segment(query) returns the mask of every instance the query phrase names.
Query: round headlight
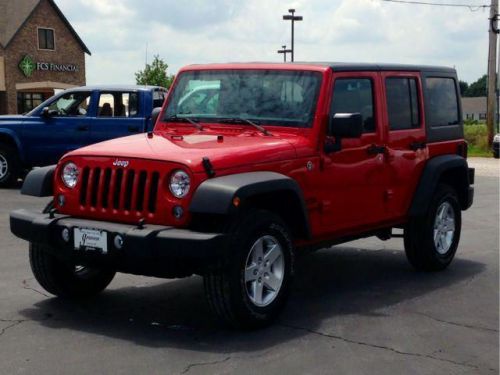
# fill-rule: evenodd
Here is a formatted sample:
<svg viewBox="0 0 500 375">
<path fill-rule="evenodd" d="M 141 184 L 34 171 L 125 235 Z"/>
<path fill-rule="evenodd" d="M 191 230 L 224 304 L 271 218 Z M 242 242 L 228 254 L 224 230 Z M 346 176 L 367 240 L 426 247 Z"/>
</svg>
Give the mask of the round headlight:
<svg viewBox="0 0 500 375">
<path fill-rule="evenodd" d="M 176 198 L 181 198 L 187 195 L 189 191 L 190 187 L 190 179 L 189 175 L 185 172 L 181 170 L 177 170 L 172 173 L 170 180 L 169 189 Z"/>
<path fill-rule="evenodd" d="M 65 164 L 62 170 L 61 175 L 62 180 L 67 187 L 70 188 L 74 188 L 78 182 L 79 172 L 78 168 L 74 163 L 70 162 Z"/>
</svg>

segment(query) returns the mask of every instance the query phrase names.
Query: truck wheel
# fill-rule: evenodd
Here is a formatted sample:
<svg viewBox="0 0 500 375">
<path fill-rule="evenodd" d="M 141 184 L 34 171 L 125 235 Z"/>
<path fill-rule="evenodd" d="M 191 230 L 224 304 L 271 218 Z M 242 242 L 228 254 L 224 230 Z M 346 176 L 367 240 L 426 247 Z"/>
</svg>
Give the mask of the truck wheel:
<svg viewBox="0 0 500 375">
<path fill-rule="evenodd" d="M 46 251 L 40 245 L 30 244 L 29 254 L 31 269 L 37 281 L 46 291 L 59 297 L 68 298 L 78 298 L 89 297 L 98 294 L 107 287 L 114 277 L 116 271 L 112 270 L 92 268 L 70 264 L 63 261 Z"/>
<path fill-rule="evenodd" d="M 431 200 L 428 214 L 423 217 L 412 218 L 406 227 L 404 233 L 404 244 L 407 257 L 411 265 L 418 270 L 429 271 L 437 271 L 445 269 L 451 262 L 455 255 L 459 242 L 461 230 L 461 210 L 455 190 L 448 185 L 440 184 Z"/>
<path fill-rule="evenodd" d="M 9 145 L 4 144 L 0 144 L 0 188 L 10 187 L 14 185 L 20 173 L 20 162 L 15 148 Z"/>
<path fill-rule="evenodd" d="M 283 308 L 288 296 L 292 275 L 293 250 L 290 233 L 283 221 L 271 212 L 254 210 L 248 213 L 234 224 L 229 232 L 231 238 L 228 242 L 226 259 L 213 267 L 206 273 L 204 279 L 205 291 L 212 311 L 224 322 L 235 327 L 248 329 L 262 327 L 274 320 Z"/>
</svg>

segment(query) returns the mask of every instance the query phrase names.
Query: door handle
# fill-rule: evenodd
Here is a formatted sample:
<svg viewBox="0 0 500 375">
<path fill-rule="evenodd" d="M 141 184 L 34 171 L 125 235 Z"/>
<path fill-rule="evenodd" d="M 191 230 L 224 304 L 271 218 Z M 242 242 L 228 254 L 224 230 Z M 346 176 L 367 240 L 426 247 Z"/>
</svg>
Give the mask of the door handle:
<svg viewBox="0 0 500 375">
<path fill-rule="evenodd" d="M 384 146 L 377 145 L 373 144 L 367 148 L 367 153 L 371 155 L 382 154 L 383 154 L 386 152 L 387 148 Z"/>
<path fill-rule="evenodd" d="M 87 125 L 81 125 L 77 126 L 76 130 L 79 131 L 87 131 L 89 130 L 89 126 Z"/>
<path fill-rule="evenodd" d="M 425 149 L 427 146 L 425 142 L 413 142 L 411 143 L 410 144 L 410 148 L 411 150 L 416 151 L 420 149 Z"/>
<path fill-rule="evenodd" d="M 131 132 L 138 132 L 139 130 L 139 126 L 134 126 L 130 125 L 129 127 L 128 125 L 128 131 Z"/>
</svg>

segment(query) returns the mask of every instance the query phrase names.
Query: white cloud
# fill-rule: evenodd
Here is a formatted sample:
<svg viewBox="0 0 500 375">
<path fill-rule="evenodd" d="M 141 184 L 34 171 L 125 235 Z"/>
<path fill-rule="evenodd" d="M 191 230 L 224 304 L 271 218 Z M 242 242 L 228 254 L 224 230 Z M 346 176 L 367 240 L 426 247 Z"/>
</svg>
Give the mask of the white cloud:
<svg viewBox="0 0 500 375">
<path fill-rule="evenodd" d="M 169 63 L 171 73 L 175 73 L 181 66 L 194 63 L 234 61 L 281 61 L 283 57 L 275 52 L 284 44 L 290 45 L 290 24 L 280 18 L 293 6 L 305 20 L 296 24 L 296 61 L 328 61 L 385 62 L 444 65 L 456 67 L 461 78 L 470 82 L 475 80 L 486 72 L 488 15 L 486 11 L 471 12 L 465 8 L 449 8 L 405 5 L 372 0 L 297 0 L 286 3 L 275 0 L 218 0 L 206 1 L 150 0 L 146 2 L 131 0 L 114 1 L 108 0 L 58 0 L 57 3 L 92 52 L 92 56 L 87 58 L 87 80 L 89 84 L 102 83 L 134 83 L 134 72 L 144 67 L 146 42 L 150 61 L 154 54 L 158 54 Z M 468 0 L 469 3 L 483 4 L 485 0 Z"/>
</svg>

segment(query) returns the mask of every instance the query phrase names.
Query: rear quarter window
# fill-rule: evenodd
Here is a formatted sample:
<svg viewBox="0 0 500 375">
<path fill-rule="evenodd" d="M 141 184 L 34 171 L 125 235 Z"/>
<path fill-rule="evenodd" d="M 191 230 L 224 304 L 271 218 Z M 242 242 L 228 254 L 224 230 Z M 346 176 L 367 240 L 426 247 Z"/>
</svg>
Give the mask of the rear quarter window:
<svg viewBox="0 0 500 375">
<path fill-rule="evenodd" d="M 426 110 L 428 126 L 431 127 L 440 127 L 458 125 L 460 122 L 460 116 L 456 86 L 454 78 L 442 77 L 429 77 L 425 79 L 426 89 L 426 100 L 427 106 Z"/>
</svg>

